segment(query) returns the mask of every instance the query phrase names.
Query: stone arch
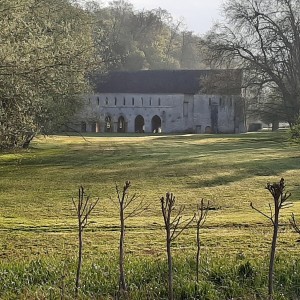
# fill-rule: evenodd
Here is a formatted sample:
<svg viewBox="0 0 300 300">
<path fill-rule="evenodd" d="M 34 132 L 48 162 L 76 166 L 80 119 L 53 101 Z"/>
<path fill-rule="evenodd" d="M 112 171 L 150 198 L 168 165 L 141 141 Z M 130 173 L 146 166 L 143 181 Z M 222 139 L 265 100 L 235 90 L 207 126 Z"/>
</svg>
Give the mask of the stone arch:
<svg viewBox="0 0 300 300">
<path fill-rule="evenodd" d="M 145 132 L 144 128 L 145 124 L 143 116 L 139 115 L 135 118 L 135 132 L 139 133 L 143 133 Z"/>
<path fill-rule="evenodd" d="M 161 126 L 162 122 L 160 117 L 156 115 L 154 116 L 153 117 L 151 122 L 152 126 L 152 131 L 153 133 L 157 133 L 161 132 Z"/>
<path fill-rule="evenodd" d="M 206 126 L 205 129 L 205 133 L 209 133 L 208 134 L 212 133 L 212 129 L 211 126 Z"/>
<path fill-rule="evenodd" d="M 112 132 L 112 119 L 110 115 L 107 115 L 105 118 L 105 124 L 104 131 L 107 132 Z"/>
<path fill-rule="evenodd" d="M 125 133 L 126 131 L 126 123 L 125 119 L 122 115 L 118 118 L 117 131 L 119 133 Z"/>
</svg>

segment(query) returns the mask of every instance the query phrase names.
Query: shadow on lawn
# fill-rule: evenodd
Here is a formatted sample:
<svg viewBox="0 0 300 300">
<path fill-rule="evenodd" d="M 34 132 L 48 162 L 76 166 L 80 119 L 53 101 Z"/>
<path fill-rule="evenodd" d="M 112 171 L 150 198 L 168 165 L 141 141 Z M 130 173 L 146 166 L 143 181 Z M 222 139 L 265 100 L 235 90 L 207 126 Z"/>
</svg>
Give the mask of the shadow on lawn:
<svg viewBox="0 0 300 300">
<path fill-rule="evenodd" d="M 263 160 L 258 161 L 254 167 L 253 161 L 239 163 L 235 164 L 235 170 L 233 175 L 224 175 L 216 176 L 212 179 L 202 180 L 196 183 L 186 183 L 191 188 L 197 188 L 204 187 L 226 185 L 238 181 L 253 177 L 260 176 L 267 177 L 265 176 L 280 177 L 285 172 L 291 170 L 299 170 L 300 166 L 299 161 L 300 157 L 289 157 L 291 158 Z M 232 164 L 227 164 L 229 165 L 224 165 L 224 169 L 228 168 L 232 168 Z M 210 172 L 213 172 L 213 166 Z"/>
<path fill-rule="evenodd" d="M 195 176 L 203 174 L 215 175 L 213 179 L 205 179 L 198 183 L 187 181 L 187 186 L 194 188 L 223 185 L 255 176 L 280 176 L 284 171 L 300 169 L 299 156 L 284 158 L 279 157 L 289 149 L 289 145 L 282 134 L 262 134 L 224 135 L 200 135 L 164 136 L 141 143 L 136 143 L 123 145 L 106 143 L 101 143 L 101 139 L 95 144 L 78 148 L 78 144 L 63 145 L 61 150 L 57 145 L 44 149 L 35 149 L 33 155 L 24 156 L 17 167 L 19 175 L 28 174 L 48 176 L 49 180 L 55 180 L 57 176 L 56 172 L 63 172 L 67 175 L 70 173 L 70 177 L 75 177 L 79 169 L 82 180 L 88 180 L 92 183 L 99 180 L 99 173 L 104 172 L 105 176 L 101 178 L 101 182 L 108 182 L 114 177 L 129 175 L 132 180 L 137 178 L 141 175 L 150 178 L 156 178 L 159 173 L 162 178 Z M 231 175 L 217 174 L 218 170 L 229 170 Z M 264 158 L 264 152 L 272 155 L 276 154 L 278 158 Z M 240 156 L 240 161 L 234 158 Z M 17 164 L 11 160 L 10 164 Z M 245 160 L 249 157 L 249 162 Z M 3 173 L 7 170 L 3 168 Z"/>
<path fill-rule="evenodd" d="M 42 155 L 25 156 L 22 160 L 22 165 L 60 166 L 81 166 L 98 165 L 105 166 L 112 163 L 150 162 L 160 161 L 164 162 L 166 158 L 174 158 L 174 163 L 177 163 L 177 159 L 183 156 L 188 160 L 190 156 L 203 156 L 213 154 L 220 154 L 228 152 L 243 152 L 246 154 L 254 150 L 262 150 L 266 149 L 270 150 L 279 151 L 283 150 L 288 147 L 281 135 L 263 135 L 258 138 L 254 135 L 200 135 L 162 136 L 139 144 L 135 142 L 134 145 L 119 145 L 111 146 L 104 144 L 99 139 L 99 144 L 81 146 L 80 148 L 75 144 L 70 144 L 68 148 L 64 145 L 64 152 L 60 153 L 56 145 L 53 149 L 39 149 Z M 216 142 L 202 144 L 201 140 L 217 139 Z M 223 143 L 222 139 L 226 140 Z"/>
</svg>

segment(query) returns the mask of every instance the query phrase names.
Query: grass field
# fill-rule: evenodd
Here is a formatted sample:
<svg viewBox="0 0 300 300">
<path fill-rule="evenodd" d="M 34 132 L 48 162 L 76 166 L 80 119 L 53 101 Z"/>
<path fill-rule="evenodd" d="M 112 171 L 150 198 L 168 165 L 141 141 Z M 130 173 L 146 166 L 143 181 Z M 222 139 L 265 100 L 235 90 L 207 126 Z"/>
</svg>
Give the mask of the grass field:
<svg viewBox="0 0 300 300">
<path fill-rule="evenodd" d="M 78 186 L 83 185 L 92 197 L 99 197 L 100 201 L 91 218 L 93 222 L 85 233 L 85 255 L 88 260 L 102 256 L 114 256 L 118 247 L 118 211 L 116 201 L 115 184 L 122 186 L 126 179 L 132 182 L 131 192 L 139 194 L 139 198 L 150 204 L 149 209 L 142 215 L 127 221 L 126 249 L 130 256 L 142 259 L 159 259 L 164 257 L 164 240 L 163 221 L 160 209 L 160 197 L 169 191 L 176 195 L 178 204 L 186 206 L 185 217 L 191 217 L 200 198 L 208 199 L 215 210 L 210 210 L 202 235 L 203 246 L 202 252 L 205 257 L 220 257 L 229 261 L 239 256 L 248 257 L 254 260 L 263 260 L 268 256 L 271 234 L 271 227 L 267 220 L 252 210 L 249 205 L 251 200 L 256 207 L 268 212 L 268 203 L 273 200 L 265 187 L 267 182 L 279 181 L 281 177 L 285 179 L 288 191 L 292 193 L 293 206 L 283 211 L 278 246 L 278 253 L 284 253 L 286 257 L 297 257 L 300 252 L 299 237 L 289 228 L 288 219 L 292 211 L 300 217 L 300 147 L 289 143 L 285 133 L 264 132 L 239 135 L 211 135 L 99 136 L 60 136 L 38 137 L 27 151 L 0 154 L 0 254 L 1 264 L 8 265 L 62 257 L 76 257 L 76 219 L 70 198 L 76 197 Z M 174 245 L 174 255 L 186 257 L 192 256 L 195 250 L 195 229 L 191 228 L 178 239 Z"/>
</svg>

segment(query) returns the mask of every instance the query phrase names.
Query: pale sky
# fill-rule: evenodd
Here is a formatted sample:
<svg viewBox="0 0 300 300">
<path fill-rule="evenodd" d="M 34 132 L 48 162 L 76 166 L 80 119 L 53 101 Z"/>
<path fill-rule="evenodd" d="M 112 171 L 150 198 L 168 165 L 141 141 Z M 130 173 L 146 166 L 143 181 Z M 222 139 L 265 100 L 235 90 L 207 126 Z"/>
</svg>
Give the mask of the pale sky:
<svg viewBox="0 0 300 300">
<path fill-rule="evenodd" d="M 176 19 L 183 19 L 185 24 L 188 25 L 186 29 L 194 32 L 198 34 L 203 34 L 207 32 L 216 21 L 221 19 L 221 6 L 224 0 L 128 0 L 127 2 L 132 3 L 136 9 L 141 9 L 145 8 L 147 10 L 160 7 L 160 8 L 165 9 Z M 100 2 L 108 4 L 109 0 Z"/>
</svg>

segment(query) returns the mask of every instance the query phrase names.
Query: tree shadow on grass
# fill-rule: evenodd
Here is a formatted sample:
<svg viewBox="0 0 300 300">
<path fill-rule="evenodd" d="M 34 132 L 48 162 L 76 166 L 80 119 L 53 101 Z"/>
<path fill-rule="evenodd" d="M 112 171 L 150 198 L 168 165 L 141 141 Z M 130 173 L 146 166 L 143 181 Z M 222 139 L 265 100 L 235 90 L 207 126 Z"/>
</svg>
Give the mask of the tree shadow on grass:
<svg viewBox="0 0 300 300">
<path fill-rule="evenodd" d="M 281 177 L 283 173 L 287 171 L 300 169 L 300 165 L 299 161 L 300 157 L 293 157 L 287 158 L 281 159 L 281 158 L 266 160 L 259 160 L 254 167 L 253 161 L 238 163 L 235 164 L 235 170 L 232 175 L 221 175 L 219 177 L 217 173 L 213 179 L 205 179 L 200 181 L 196 183 L 186 183 L 191 188 L 211 187 L 215 186 L 226 185 L 253 177 L 259 176 L 266 177 Z M 232 169 L 232 164 L 227 164 L 229 165 L 224 165 L 224 169 Z M 207 171 L 213 173 L 214 167 Z"/>
</svg>

